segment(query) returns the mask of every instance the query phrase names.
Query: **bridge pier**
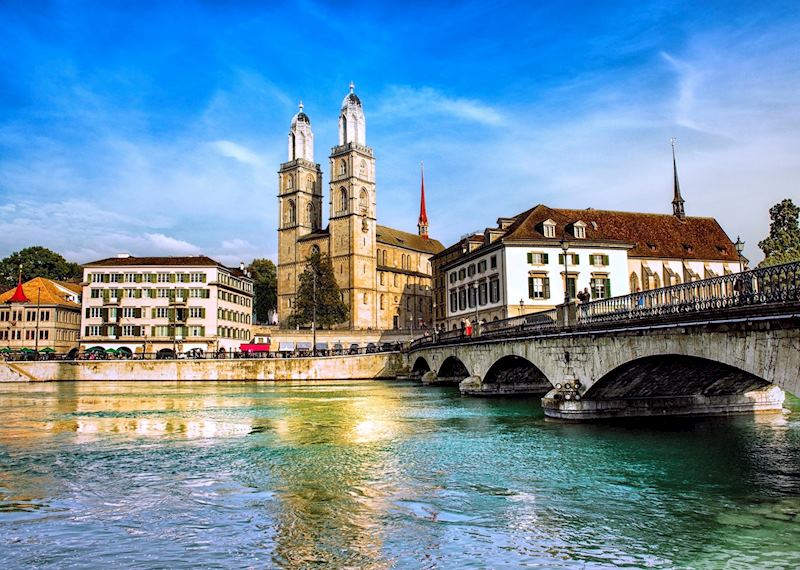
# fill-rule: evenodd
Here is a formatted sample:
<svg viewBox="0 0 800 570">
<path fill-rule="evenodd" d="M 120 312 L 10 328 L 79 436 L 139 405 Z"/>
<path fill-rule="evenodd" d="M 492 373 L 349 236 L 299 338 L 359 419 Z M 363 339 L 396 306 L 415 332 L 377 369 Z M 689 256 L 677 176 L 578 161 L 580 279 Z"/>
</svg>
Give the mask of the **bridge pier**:
<svg viewBox="0 0 800 570">
<path fill-rule="evenodd" d="M 459 385 L 459 382 L 463 380 L 463 377 L 439 376 L 433 371 L 427 371 L 421 378 L 422 384 L 426 386 L 433 386 L 454 387 Z"/>
<path fill-rule="evenodd" d="M 462 380 L 458 385 L 462 395 L 477 396 L 487 396 L 522 395 L 536 395 L 540 396 L 546 394 L 552 387 L 548 382 L 537 381 L 533 379 L 523 382 L 504 383 L 496 382 L 487 383 L 479 376 L 472 375 Z"/>
<path fill-rule="evenodd" d="M 638 417 L 699 416 L 751 413 L 780 412 L 786 395 L 778 386 L 768 386 L 763 388 L 746 392 L 742 394 L 673 396 L 603 400 L 582 399 L 575 390 L 555 389 L 548 392 L 542 400 L 542 405 L 545 416 L 565 420 L 580 421 Z"/>
</svg>

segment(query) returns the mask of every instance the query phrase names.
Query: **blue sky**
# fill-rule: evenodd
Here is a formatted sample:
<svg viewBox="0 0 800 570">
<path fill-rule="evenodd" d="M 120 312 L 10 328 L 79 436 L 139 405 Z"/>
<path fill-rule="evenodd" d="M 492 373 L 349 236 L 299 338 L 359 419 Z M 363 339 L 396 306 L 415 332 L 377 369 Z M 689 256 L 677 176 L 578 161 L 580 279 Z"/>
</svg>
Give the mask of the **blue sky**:
<svg viewBox="0 0 800 570">
<path fill-rule="evenodd" d="M 796 2 L 335 2 L 39 2 L 30 0 L 0 5 L 3 45 L 0 55 L 0 255 L 38 243 L 81 263 L 123 251 L 141 255 L 205 253 L 230 264 L 276 254 L 277 168 L 286 158 L 286 134 L 300 98 L 315 130 L 316 156 L 327 176 L 327 154 L 335 143 L 338 109 L 352 79 L 365 107 L 368 143 L 377 155 L 378 222 L 416 232 L 420 160 L 425 160 L 430 233 L 448 246 L 460 236 L 538 204 L 670 213 L 672 175 L 669 138 L 678 137 L 679 171 L 688 215 L 715 216 L 732 238 L 741 233 L 752 260 L 762 259 L 756 243 L 768 233 L 768 207 L 785 197 L 800 199 L 800 4 Z"/>
</svg>

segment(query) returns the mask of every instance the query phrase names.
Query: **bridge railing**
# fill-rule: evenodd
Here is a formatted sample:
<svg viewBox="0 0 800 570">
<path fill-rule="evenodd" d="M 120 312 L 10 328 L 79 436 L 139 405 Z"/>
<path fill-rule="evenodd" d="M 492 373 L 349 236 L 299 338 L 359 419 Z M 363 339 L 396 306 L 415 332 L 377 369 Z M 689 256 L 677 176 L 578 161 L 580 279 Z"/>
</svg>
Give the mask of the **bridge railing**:
<svg viewBox="0 0 800 570">
<path fill-rule="evenodd" d="M 700 312 L 733 307 L 800 300 L 800 262 L 793 262 L 666 287 L 578 304 L 576 317 L 578 325 L 638 319 L 672 314 Z"/>
<path fill-rule="evenodd" d="M 411 350 L 424 346 L 439 343 L 450 343 L 470 340 L 500 338 L 510 336 L 533 334 L 540 332 L 554 331 L 557 327 L 557 309 L 517 316 L 497 321 L 488 322 L 472 329 L 472 333 L 468 337 L 465 330 L 459 329 L 447 331 L 430 336 L 418 338 L 411 343 Z"/>
<path fill-rule="evenodd" d="M 661 288 L 593 301 L 577 305 L 575 319 L 570 325 L 585 326 L 613 322 L 642 319 L 684 313 L 697 313 L 722 309 L 772 303 L 800 301 L 800 262 L 788 263 Z M 442 343 L 446 344 L 483 338 L 487 339 L 542 334 L 559 330 L 563 327 L 558 308 L 547 311 L 509 318 L 484 324 L 469 338 L 463 330 L 452 330 L 415 340 L 411 345 L 411 350 L 427 345 Z"/>
</svg>

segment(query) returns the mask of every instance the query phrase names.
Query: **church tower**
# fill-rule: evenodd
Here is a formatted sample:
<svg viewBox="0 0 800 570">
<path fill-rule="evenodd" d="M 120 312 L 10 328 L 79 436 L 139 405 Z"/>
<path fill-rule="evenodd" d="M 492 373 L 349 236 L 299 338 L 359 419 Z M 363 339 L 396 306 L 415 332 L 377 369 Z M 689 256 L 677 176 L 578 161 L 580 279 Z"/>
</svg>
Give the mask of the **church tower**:
<svg viewBox="0 0 800 570">
<path fill-rule="evenodd" d="M 280 165 L 279 178 L 278 264 L 277 270 L 278 284 L 278 319 L 283 324 L 291 313 L 298 284 L 298 275 L 304 271 L 306 260 L 300 257 L 297 246 L 298 239 L 320 229 L 322 216 L 322 174 L 320 165 L 314 162 L 313 134 L 309 117 L 304 113 L 302 101 L 299 105 L 299 112 L 292 118 L 288 139 L 288 161 Z"/>
<path fill-rule="evenodd" d="M 376 222 L 375 161 L 372 149 L 366 146 L 366 127 L 362 105 L 351 82 L 349 92 L 343 100 L 339 118 L 339 144 L 332 149 L 330 157 L 330 222 L 329 226 L 330 254 L 335 274 L 352 319 L 347 325 L 351 329 L 377 328 L 376 305 Z"/>
</svg>

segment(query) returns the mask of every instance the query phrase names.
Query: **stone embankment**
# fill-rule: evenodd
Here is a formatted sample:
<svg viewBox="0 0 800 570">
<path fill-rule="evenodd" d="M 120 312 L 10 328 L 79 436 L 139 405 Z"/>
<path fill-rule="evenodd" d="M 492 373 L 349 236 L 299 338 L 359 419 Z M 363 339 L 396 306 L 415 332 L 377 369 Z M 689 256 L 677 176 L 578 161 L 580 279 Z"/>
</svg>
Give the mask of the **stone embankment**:
<svg viewBox="0 0 800 570">
<path fill-rule="evenodd" d="M 70 361 L 0 362 L 0 382 L 75 381 L 115 381 L 180 380 L 184 381 L 203 380 L 263 380 L 268 381 L 291 380 L 359 379 L 393 378 L 405 370 L 402 354 L 390 352 L 371 354 L 328 357 L 280 359 L 276 358 L 260 359 L 190 360 L 146 360 Z"/>
</svg>

